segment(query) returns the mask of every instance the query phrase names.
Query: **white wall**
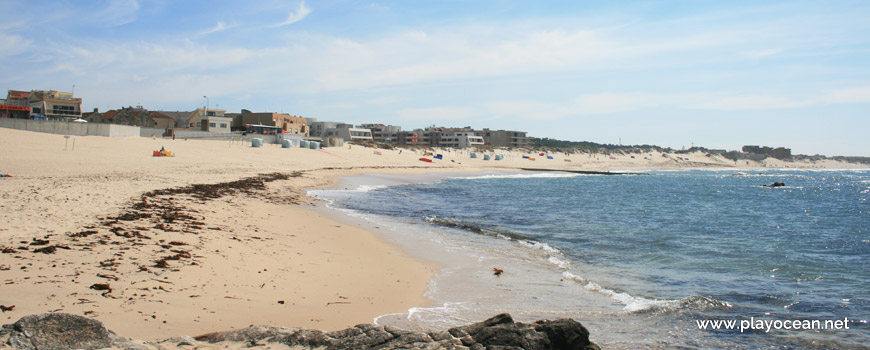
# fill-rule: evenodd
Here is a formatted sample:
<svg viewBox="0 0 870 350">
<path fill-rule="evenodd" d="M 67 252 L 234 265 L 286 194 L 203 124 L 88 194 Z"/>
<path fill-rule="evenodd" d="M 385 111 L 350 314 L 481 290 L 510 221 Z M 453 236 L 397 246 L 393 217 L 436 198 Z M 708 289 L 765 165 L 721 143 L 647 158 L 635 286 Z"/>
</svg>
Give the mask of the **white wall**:
<svg viewBox="0 0 870 350">
<path fill-rule="evenodd" d="M 37 132 L 69 135 L 86 136 L 127 137 L 140 136 L 140 127 L 132 126 L 109 124 L 71 122 L 17 119 L 0 118 L 0 127 Z"/>
</svg>

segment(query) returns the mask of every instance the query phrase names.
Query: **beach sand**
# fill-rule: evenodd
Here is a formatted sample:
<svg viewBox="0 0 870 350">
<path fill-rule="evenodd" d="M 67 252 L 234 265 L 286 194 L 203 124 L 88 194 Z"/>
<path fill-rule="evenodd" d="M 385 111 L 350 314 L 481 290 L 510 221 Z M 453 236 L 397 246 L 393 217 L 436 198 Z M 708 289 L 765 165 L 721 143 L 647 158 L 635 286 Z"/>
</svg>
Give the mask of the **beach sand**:
<svg viewBox="0 0 870 350">
<path fill-rule="evenodd" d="M 334 185 L 336 177 L 370 172 L 404 174 L 534 168 L 584 170 L 673 168 L 734 168 L 734 161 L 698 153 L 676 155 L 658 153 L 626 155 L 553 154 L 553 159 L 519 151 L 496 151 L 507 156 L 502 162 L 471 159 L 466 151 L 442 150 L 445 159 L 427 163 L 419 161 L 423 154 L 409 150 L 376 150 L 359 146 L 330 148 L 323 150 L 283 149 L 275 144 L 253 149 L 248 142 L 135 138 L 75 137 L 0 129 L 0 173 L 13 175 L 0 180 L 0 305 L 15 307 L 0 314 L 6 324 L 29 314 L 57 311 L 97 318 L 121 336 L 149 340 L 242 328 L 253 324 L 335 330 L 361 323 L 369 323 L 377 316 L 429 304 L 424 295 L 428 280 L 438 272 L 439 265 L 413 257 L 371 232 L 326 217 L 313 209 L 315 201 L 304 194 L 306 189 Z M 742 168 L 805 166 L 839 168 L 855 166 L 831 161 L 801 164 L 772 161 L 738 165 Z M 152 152 L 165 146 L 175 157 L 152 157 Z"/>
</svg>

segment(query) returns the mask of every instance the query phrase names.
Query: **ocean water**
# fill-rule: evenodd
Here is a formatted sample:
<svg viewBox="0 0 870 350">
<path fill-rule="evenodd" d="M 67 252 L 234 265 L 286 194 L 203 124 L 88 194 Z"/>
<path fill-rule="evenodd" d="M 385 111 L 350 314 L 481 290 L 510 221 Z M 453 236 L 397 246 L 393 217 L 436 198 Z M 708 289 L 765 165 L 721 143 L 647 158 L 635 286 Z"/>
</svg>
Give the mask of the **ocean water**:
<svg viewBox="0 0 870 350">
<path fill-rule="evenodd" d="M 440 263 L 444 268 L 428 285 L 433 305 L 377 318 L 378 323 L 416 329 L 442 329 L 484 319 L 505 311 L 522 321 L 570 317 L 589 327 L 592 340 L 607 349 L 733 348 L 762 349 L 867 348 L 870 343 L 870 267 L 870 171 L 765 171 L 689 171 L 647 171 L 635 175 L 595 176 L 560 173 L 491 173 L 437 178 L 376 175 L 354 180 L 336 189 L 311 191 L 309 195 L 328 200 L 330 207 L 369 223 L 414 254 Z M 761 321 L 833 321 L 846 319 L 849 329 L 699 329 L 704 320 L 730 320 L 749 326 Z M 785 187 L 769 188 L 761 185 L 784 181 Z M 505 271 L 499 276 L 493 275 L 493 267 Z"/>
</svg>

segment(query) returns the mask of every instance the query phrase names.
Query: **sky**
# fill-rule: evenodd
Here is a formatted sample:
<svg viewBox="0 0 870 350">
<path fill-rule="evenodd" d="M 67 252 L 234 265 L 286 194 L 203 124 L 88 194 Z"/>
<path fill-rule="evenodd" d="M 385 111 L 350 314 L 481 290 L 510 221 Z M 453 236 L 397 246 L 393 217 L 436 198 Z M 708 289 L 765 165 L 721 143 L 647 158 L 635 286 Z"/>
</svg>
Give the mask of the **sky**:
<svg viewBox="0 0 870 350">
<path fill-rule="evenodd" d="M 0 24 L 0 84 L 1 89 L 72 91 L 83 100 L 83 111 L 141 105 L 150 110 L 193 110 L 207 105 L 229 111 L 280 112 L 328 121 L 401 125 L 404 130 L 432 126 L 487 128 L 527 131 L 529 136 L 613 144 L 650 144 L 679 149 L 695 146 L 738 151 L 743 145 L 785 146 L 797 154 L 870 155 L 870 1 L 515 1 L 511 0 L 321 1 L 178 1 L 162 0 L 34 1 L 0 0 L 0 13 L 8 14 Z"/>
</svg>

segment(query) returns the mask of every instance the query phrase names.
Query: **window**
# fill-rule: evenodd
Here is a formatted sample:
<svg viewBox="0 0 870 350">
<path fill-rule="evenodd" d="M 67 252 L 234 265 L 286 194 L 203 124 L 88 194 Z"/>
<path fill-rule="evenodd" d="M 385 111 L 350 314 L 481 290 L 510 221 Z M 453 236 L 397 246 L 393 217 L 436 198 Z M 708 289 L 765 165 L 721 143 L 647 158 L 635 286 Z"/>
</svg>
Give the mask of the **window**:
<svg viewBox="0 0 870 350">
<path fill-rule="evenodd" d="M 209 126 L 212 127 L 216 127 L 216 123 L 209 123 Z"/>
<path fill-rule="evenodd" d="M 54 105 L 53 107 L 52 114 L 69 115 L 76 115 L 75 107 L 74 106 Z"/>
<path fill-rule="evenodd" d="M 216 116 L 216 112 L 212 111 L 208 111 L 206 114 L 208 116 Z"/>
<path fill-rule="evenodd" d="M 225 123 L 221 123 L 220 126 L 222 128 L 226 128 L 227 126 L 227 124 Z"/>
</svg>

